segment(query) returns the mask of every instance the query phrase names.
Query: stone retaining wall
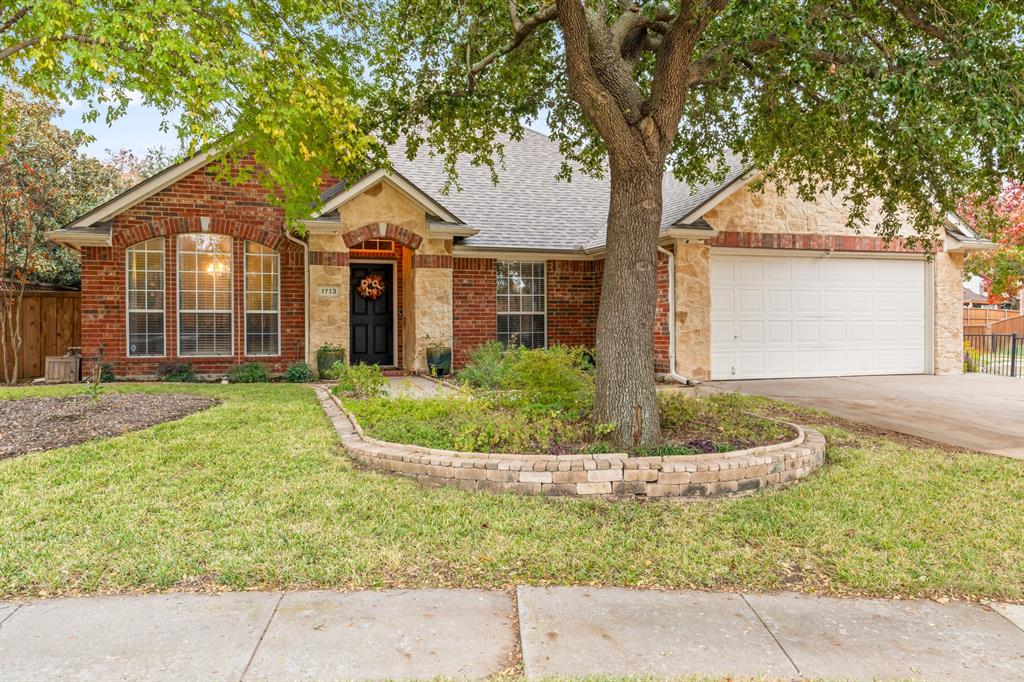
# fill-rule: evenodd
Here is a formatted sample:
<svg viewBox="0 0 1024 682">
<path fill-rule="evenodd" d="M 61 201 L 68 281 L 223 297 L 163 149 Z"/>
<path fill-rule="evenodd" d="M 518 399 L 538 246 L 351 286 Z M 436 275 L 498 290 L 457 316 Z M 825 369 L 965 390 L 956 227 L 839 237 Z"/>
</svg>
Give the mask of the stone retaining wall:
<svg viewBox="0 0 1024 682">
<path fill-rule="evenodd" d="M 689 456 L 633 457 L 623 453 L 587 455 L 530 455 L 456 452 L 375 440 L 365 435 L 354 419 L 326 389 L 317 388 L 321 403 L 342 439 L 343 445 L 357 462 L 369 468 L 412 477 L 425 485 L 435 486 L 448 485 L 466 489 L 576 497 L 691 498 L 729 497 L 753 493 L 758 490 L 789 485 L 819 468 L 824 463 L 825 437 L 818 432 L 796 426 L 798 437 L 788 442 L 731 452 Z"/>
</svg>

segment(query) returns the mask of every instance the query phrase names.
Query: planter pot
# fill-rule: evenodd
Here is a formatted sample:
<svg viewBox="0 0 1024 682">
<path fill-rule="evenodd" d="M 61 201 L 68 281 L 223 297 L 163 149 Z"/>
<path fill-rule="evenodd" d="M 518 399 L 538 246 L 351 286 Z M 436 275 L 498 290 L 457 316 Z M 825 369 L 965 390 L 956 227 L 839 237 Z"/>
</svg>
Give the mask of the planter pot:
<svg viewBox="0 0 1024 682">
<path fill-rule="evenodd" d="M 317 370 L 320 375 L 333 366 L 335 362 L 345 362 L 345 350 L 318 350 L 316 357 Z"/>
<path fill-rule="evenodd" d="M 426 353 L 428 366 L 432 374 L 439 377 L 447 375 L 451 372 L 452 360 L 452 352 L 450 348 L 435 348 L 433 349 L 427 349 Z"/>
</svg>

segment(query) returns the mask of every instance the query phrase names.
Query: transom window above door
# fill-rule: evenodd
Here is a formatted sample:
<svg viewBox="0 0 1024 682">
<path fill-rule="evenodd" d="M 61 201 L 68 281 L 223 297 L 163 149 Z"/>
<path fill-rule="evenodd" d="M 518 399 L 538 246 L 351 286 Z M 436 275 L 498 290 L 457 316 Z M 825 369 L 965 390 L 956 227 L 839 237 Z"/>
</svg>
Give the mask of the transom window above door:
<svg viewBox="0 0 1024 682">
<path fill-rule="evenodd" d="M 216 356 L 231 355 L 233 351 L 233 319 L 232 240 L 230 236 L 210 234 L 184 234 L 178 236 L 178 336 L 179 356 Z"/>
</svg>

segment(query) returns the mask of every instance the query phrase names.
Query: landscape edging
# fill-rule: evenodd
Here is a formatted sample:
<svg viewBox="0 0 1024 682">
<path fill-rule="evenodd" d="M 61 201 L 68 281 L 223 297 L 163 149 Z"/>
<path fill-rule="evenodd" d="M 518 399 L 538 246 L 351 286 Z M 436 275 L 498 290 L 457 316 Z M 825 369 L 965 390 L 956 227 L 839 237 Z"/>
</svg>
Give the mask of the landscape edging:
<svg viewBox="0 0 1024 682">
<path fill-rule="evenodd" d="M 820 432 L 789 423 L 798 433 L 797 438 L 787 442 L 728 452 L 686 456 L 632 457 L 625 453 L 550 455 L 458 452 L 381 441 L 367 436 L 354 417 L 328 389 L 317 387 L 319 397 L 346 449 L 357 462 L 369 468 L 411 477 L 428 486 L 451 486 L 467 489 L 574 497 L 702 499 L 748 495 L 758 490 L 788 486 L 816 470 L 824 463 L 826 440 Z"/>
</svg>

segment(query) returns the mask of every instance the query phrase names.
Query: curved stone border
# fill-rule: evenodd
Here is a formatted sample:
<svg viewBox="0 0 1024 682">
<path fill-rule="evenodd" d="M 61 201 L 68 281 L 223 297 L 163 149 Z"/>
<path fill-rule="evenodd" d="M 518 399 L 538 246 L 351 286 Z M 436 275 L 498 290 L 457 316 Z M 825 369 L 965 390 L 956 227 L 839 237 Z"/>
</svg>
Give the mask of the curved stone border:
<svg viewBox="0 0 1024 682">
<path fill-rule="evenodd" d="M 731 497 L 750 494 L 758 490 L 790 485 L 819 468 L 824 463 L 825 439 L 821 433 L 794 425 L 798 437 L 788 442 L 723 453 L 684 456 L 632 457 L 625 453 L 585 455 L 530 455 L 456 452 L 381 441 L 366 436 L 353 417 L 327 389 L 316 387 L 321 404 L 340 436 L 344 446 L 357 462 L 367 467 L 410 477 L 430 486 L 450 485 L 466 489 L 577 497 L 690 498 Z"/>
</svg>

